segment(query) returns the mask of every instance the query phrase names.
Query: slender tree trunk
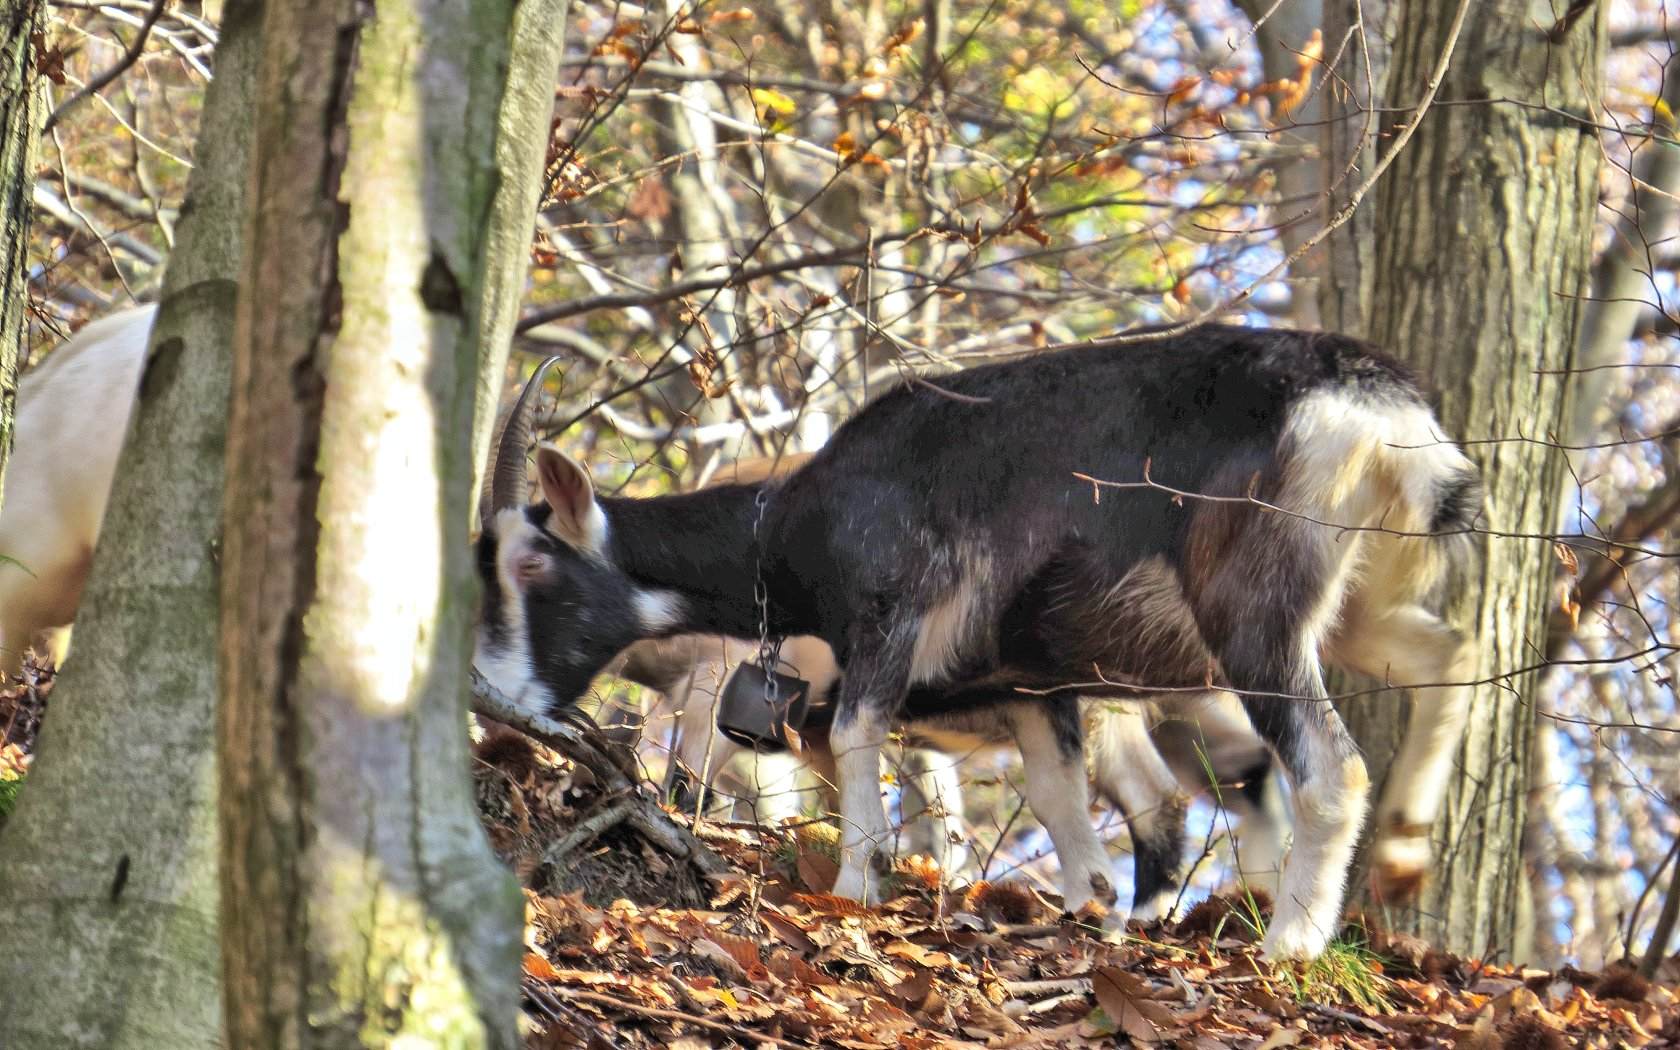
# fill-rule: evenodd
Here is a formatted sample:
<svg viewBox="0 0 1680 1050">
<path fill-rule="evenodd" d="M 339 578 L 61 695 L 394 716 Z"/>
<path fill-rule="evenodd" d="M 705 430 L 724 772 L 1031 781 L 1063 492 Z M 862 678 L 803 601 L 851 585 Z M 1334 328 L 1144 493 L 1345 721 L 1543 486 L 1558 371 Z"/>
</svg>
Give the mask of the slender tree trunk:
<svg viewBox="0 0 1680 1050">
<path fill-rule="evenodd" d="M 0 485 L 12 446 L 17 372 L 27 294 L 27 252 L 38 128 L 42 119 L 42 95 L 36 78 L 34 35 L 43 28 L 43 0 L 0 0 Z"/>
<path fill-rule="evenodd" d="M 58 682 L 28 786 L 0 846 L 0 1044 L 12 1049 L 81 1047 L 188 1050 L 221 1046 L 214 801 L 216 564 L 236 279 L 240 262 L 260 2 L 231 0 L 224 7 L 214 80 L 208 91 L 192 174 L 151 340 L 150 355 L 78 620 L 76 652 Z"/>
<path fill-rule="evenodd" d="M 1278 234 L 1283 252 L 1292 253 L 1322 226 L 1326 191 L 1324 148 L 1329 142 L 1324 121 L 1326 92 L 1322 66 L 1312 66 L 1312 93 L 1290 113 L 1275 115 L 1274 126 L 1286 129 L 1277 138 L 1295 147 L 1297 155 L 1284 159 L 1277 169 L 1276 196 L 1280 203 L 1270 210 L 1272 223 L 1287 223 Z M 1280 5 L 1273 0 L 1237 0 L 1237 5 L 1259 28 L 1255 37 L 1262 61 L 1262 76 L 1269 82 L 1300 79 L 1302 53 L 1313 31 L 1324 26 L 1325 4 L 1319 0 L 1291 0 Z M 1320 328 L 1319 298 L 1327 252 L 1322 249 L 1304 255 L 1289 272 L 1291 287 L 1290 324 L 1302 328 Z"/>
<path fill-rule="evenodd" d="M 1463 439 L 1558 435 L 1570 417 L 1566 383 L 1548 371 L 1573 364 L 1589 266 L 1600 151 L 1594 132 L 1564 113 L 1588 119 L 1602 91 L 1605 5 L 1593 5 L 1569 28 L 1553 33 L 1554 5 L 1538 0 L 1487 0 L 1473 5 L 1439 97 L 1456 103 L 1435 107 L 1380 186 L 1376 201 L 1369 335 L 1414 364 L 1439 387 L 1443 425 Z M 1527 891 L 1521 844 L 1533 722 L 1533 674 L 1477 691 L 1460 767 L 1435 835 L 1439 859 L 1418 906 L 1393 920 L 1451 948 L 1477 955 L 1519 952 L 1521 899 Z M 1556 565 L 1545 541 L 1496 539 L 1486 542 L 1484 562 L 1453 609 L 1453 619 L 1476 633 L 1484 675 L 1531 665 L 1543 648 L 1544 620 Z M 1483 468 L 1493 529 L 1544 535 L 1552 530 L 1564 458 L 1537 442 L 1513 440 L 1470 449 Z M 1389 84 L 1389 106 L 1414 105 L 1439 55 L 1452 18 L 1437 0 L 1401 0 Z M 1378 776 L 1386 771 L 1403 718 L 1403 705 L 1387 697 L 1346 705 L 1345 711 Z"/>
<path fill-rule="evenodd" d="M 554 89 L 564 49 L 568 0 L 523 0 L 513 12 L 512 51 L 507 87 L 501 100 L 496 151 L 500 180 L 486 231 L 486 269 L 481 296 L 471 322 L 482 353 L 475 391 L 472 458 L 478 490 L 503 389 L 509 353 L 526 279 L 554 109 Z"/>
<path fill-rule="evenodd" d="M 1318 165 L 1326 194 L 1325 217 L 1339 213 L 1372 168 L 1378 152 L 1377 134 L 1384 120 L 1377 111 L 1382 106 L 1390 57 L 1390 32 L 1395 0 L 1325 0 L 1323 27 L 1326 62 L 1337 59 L 1333 79 L 1322 87 L 1325 100 Z M 1370 206 L 1360 209 L 1326 240 L 1317 298 L 1319 316 L 1325 329 L 1361 336 L 1366 335 L 1371 291 L 1375 212 Z"/>
<path fill-rule="evenodd" d="M 1638 143 L 1633 155 L 1629 196 L 1615 223 L 1609 244 L 1593 268 L 1592 296 L 1583 310 L 1574 413 L 1566 433 L 1570 444 L 1592 443 L 1618 415 L 1624 404 L 1610 395 L 1618 375 L 1612 365 L 1627 360 L 1627 348 L 1641 315 L 1659 302 L 1658 255 L 1673 251 L 1677 208 L 1676 198 L 1680 193 L 1680 147 L 1652 138 Z M 1680 109 L 1680 67 L 1671 62 L 1664 67 L 1665 82 L 1658 98 L 1671 113 Z"/>
<path fill-rule="evenodd" d="M 474 396 L 482 370 L 477 327 L 488 273 L 517 273 L 492 264 L 484 217 L 498 213 L 495 138 L 513 51 L 514 0 L 383 0 L 375 7 L 345 0 L 323 5 L 274 0 L 266 24 L 248 261 L 240 306 L 229 436 L 221 637 L 223 712 L 221 725 L 224 963 L 228 1045 L 245 1048 L 426 1045 L 515 1047 L 521 902 L 514 882 L 491 856 L 474 808 L 465 747 L 463 691 L 475 597 L 468 540 Z"/>
</svg>

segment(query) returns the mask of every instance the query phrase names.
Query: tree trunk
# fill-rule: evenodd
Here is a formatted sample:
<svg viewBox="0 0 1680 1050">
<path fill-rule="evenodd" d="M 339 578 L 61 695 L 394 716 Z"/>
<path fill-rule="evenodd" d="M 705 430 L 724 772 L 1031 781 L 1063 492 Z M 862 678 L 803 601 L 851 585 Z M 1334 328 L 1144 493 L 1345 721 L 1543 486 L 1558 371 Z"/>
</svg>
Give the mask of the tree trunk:
<svg viewBox="0 0 1680 1050">
<path fill-rule="evenodd" d="M 471 322 L 482 354 L 475 388 L 472 454 L 476 492 L 486 460 L 505 380 L 506 369 L 528 268 L 554 110 L 555 85 L 564 49 L 568 0 L 523 0 L 514 10 L 508 83 L 501 100 L 496 151 L 500 181 L 486 231 L 486 268 L 482 293 Z"/>
<path fill-rule="evenodd" d="M 1325 217 L 1340 213 L 1375 163 L 1380 114 L 1390 60 L 1390 31 L 1397 4 L 1391 0 L 1325 0 L 1323 28 L 1327 63 L 1341 50 L 1332 81 L 1322 86 L 1326 101 L 1320 138 L 1319 168 L 1326 191 Z M 1360 336 L 1367 333 L 1374 240 L 1374 208 L 1360 208 L 1325 241 L 1317 297 L 1318 313 L 1324 329 Z"/>
<path fill-rule="evenodd" d="M 1553 5 L 1537 0 L 1487 0 L 1473 5 L 1439 97 L 1457 104 L 1435 106 L 1378 188 L 1368 334 L 1418 367 L 1441 390 L 1441 420 L 1451 434 L 1466 439 L 1557 435 L 1570 417 L 1566 382 L 1539 371 L 1572 365 L 1588 275 L 1600 151 L 1594 132 L 1563 113 L 1589 119 L 1603 86 L 1604 5 L 1592 5 L 1571 27 L 1553 33 Z M 1519 904 L 1529 885 L 1523 874 L 1521 843 L 1533 721 L 1534 674 L 1477 689 L 1460 767 L 1434 834 L 1438 860 L 1418 907 L 1392 917 L 1397 924 L 1461 952 L 1509 956 L 1520 949 Z M 1490 538 L 1481 567 L 1450 612 L 1480 640 L 1481 674 L 1501 674 L 1531 664 L 1541 649 L 1555 563 L 1549 542 Z M 1491 529 L 1546 535 L 1556 523 L 1554 500 L 1565 462 L 1561 454 L 1534 442 L 1514 440 L 1471 447 L 1485 474 Z M 1398 11 L 1388 105 L 1411 106 L 1424 89 L 1452 21 L 1435 0 L 1403 0 Z M 1344 708 L 1379 780 L 1386 770 L 1403 720 L 1403 705 L 1387 697 L 1351 703 Z"/>
<path fill-rule="evenodd" d="M 19 354 L 27 296 L 27 252 L 38 130 L 42 117 L 42 96 L 36 77 L 34 34 L 43 29 L 43 0 L 0 0 L 0 101 L 0 486 L 13 442 L 13 424 Z"/>
<path fill-rule="evenodd" d="M 1658 275 L 1658 255 L 1672 250 L 1680 182 L 1680 148 L 1653 138 L 1637 143 L 1632 160 L 1629 196 L 1615 222 L 1608 246 L 1593 269 L 1592 296 L 1583 309 L 1578 366 L 1582 370 L 1575 379 L 1575 408 L 1565 436 L 1572 445 L 1596 441 L 1625 405 L 1610 395 L 1619 376 L 1613 365 L 1628 360 L 1628 346 L 1642 313 L 1655 309 L 1662 300 Z M 1671 112 L 1680 109 L 1680 69 L 1669 63 L 1662 70 L 1665 82 L 1658 101 Z M 1566 486 L 1571 503 L 1578 495 L 1571 486 Z"/>
<path fill-rule="evenodd" d="M 491 855 L 475 811 L 467 764 L 463 695 L 475 598 L 468 538 L 474 394 L 481 363 L 475 323 L 489 267 L 485 217 L 496 213 L 496 133 L 512 49 L 514 0 L 388 0 L 377 5 L 274 0 L 266 25 L 248 260 L 240 305 L 229 434 L 221 625 L 223 922 L 227 1045 L 241 1047 L 442 1045 L 516 1047 L 521 909 L 517 887 Z"/>
<path fill-rule="evenodd" d="M 0 1044 L 10 1048 L 212 1048 L 221 1044 L 214 805 L 216 563 L 236 281 L 240 261 L 260 4 L 255 0 L 227 2 L 188 193 L 151 338 L 150 356 L 78 619 L 76 653 L 59 680 L 28 785 L 0 843 Z"/>
<path fill-rule="evenodd" d="M 1326 186 L 1324 148 L 1330 141 L 1324 120 L 1326 89 L 1322 66 L 1311 66 L 1312 90 L 1292 112 L 1275 114 L 1273 124 L 1282 130 L 1276 139 L 1298 151 L 1277 165 L 1276 204 L 1269 211 L 1272 223 L 1284 223 L 1278 234 L 1284 254 L 1291 254 L 1323 225 Z M 1301 78 L 1301 55 L 1313 31 L 1324 27 L 1325 5 L 1319 0 L 1294 0 L 1280 5 L 1273 0 L 1238 0 L 1237 5 L 1258 28 L 1255 39 L 1262 61 L 1262 75 L 1268 83 Z M 1327 252 L 1311 251 L 1290 269 L 1290 325 L 1310 329 L 1320 327 L 1319 293 Z M 1326 62 L 1331 44 L 1326 40 Z"/>
</svg>

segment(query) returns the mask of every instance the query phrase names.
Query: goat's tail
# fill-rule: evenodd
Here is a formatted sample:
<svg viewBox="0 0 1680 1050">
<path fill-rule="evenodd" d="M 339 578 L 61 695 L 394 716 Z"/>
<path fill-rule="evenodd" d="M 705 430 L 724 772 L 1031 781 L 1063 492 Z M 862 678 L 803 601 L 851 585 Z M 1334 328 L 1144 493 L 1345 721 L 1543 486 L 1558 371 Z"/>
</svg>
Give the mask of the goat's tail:
<svg viewBox="0 0 1680 1050">
<path fill-rule="evenodd" d="M 1448 439 L 1430 409 L 1411 390 L 1372 392 L 1342 388 L 1314 392 L 1294 407 L 1283 441 L 1284 483 L 1279 503 L 1312 519 L 1359 530 L 1360 574 L 1389 600 L 1434 602 L 1471 571 L 1478 547 L 1474 536 L 1485 509 L 1479 470 L 1456 443 Z"/>
</svg>

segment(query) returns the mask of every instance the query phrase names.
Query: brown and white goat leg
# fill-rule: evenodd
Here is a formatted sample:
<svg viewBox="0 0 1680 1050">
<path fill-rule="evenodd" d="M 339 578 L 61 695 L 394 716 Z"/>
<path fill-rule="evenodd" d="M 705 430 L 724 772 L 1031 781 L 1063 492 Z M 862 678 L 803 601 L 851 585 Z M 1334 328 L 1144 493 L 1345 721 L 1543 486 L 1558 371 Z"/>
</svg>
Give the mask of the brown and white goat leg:
<svg viewBox="0 0 1680 1050">
<path fill-rule="evenodd" d="M 1404 742 L 1391 767 L 1376 813 L 1371 871 L 1372 887 L 1379 899 L 1406 899 L 1415 893 L 1431 861 L 1430 830 L 1441 808 L 1469 714 L 1470 692 L 1467 684 L 1474 678 L 1474 650 L 1465 637 L 1421 606 L 1409 605 L 1377 613 L 1361 607 L 1352 608 L 1331 643 L 1334 661 L 1396 687 L 1430 684 L 1414 691 Z"/>
<path fill-rule="evenodd" d="M 907 851 L 926 855 L 935 861 L 943 872 L 953 875 L 970 874 L 977 870 L 975 854 L 966 844 L 968 838 L 963 818 L 962 791 L 956 757 L 925 748 L 905 748 L 900 761 L 902 771 L 900 805 Z"/>
</svg>

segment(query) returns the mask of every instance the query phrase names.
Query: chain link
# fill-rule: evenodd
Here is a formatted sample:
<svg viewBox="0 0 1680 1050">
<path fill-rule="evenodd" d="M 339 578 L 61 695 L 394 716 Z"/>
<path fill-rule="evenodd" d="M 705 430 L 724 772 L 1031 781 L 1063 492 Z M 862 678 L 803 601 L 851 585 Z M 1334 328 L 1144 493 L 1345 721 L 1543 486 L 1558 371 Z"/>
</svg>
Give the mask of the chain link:
<svg viewBox="0 0 1680 1050">
<path fill-rule="evenodd" d="M 755 563 L 753 589 L 754 599 L 759 615 L 759 646 L 757 661 L 762 670 L 766 703 L 773 708 L 778 698 L 777 674 L 780 663 L 779 653 L 784 640 L 780 636 L 771 641 L 768 619 L 768 593 L 762 570 L 762 544 L 760 540 L 761 525 L 768 505 L 768 484 L 761 484 L 754 497 L 755 513 L 752 531 Z"/>
</svg>

